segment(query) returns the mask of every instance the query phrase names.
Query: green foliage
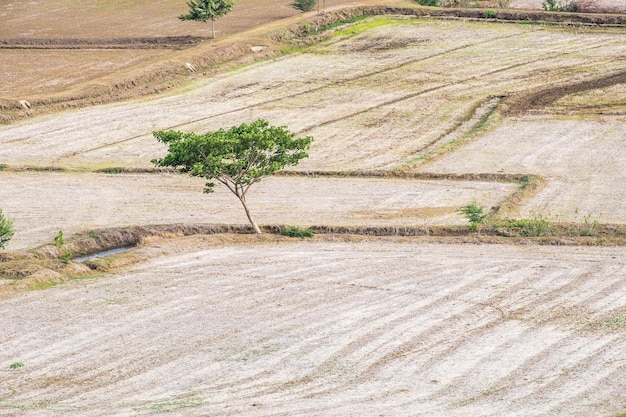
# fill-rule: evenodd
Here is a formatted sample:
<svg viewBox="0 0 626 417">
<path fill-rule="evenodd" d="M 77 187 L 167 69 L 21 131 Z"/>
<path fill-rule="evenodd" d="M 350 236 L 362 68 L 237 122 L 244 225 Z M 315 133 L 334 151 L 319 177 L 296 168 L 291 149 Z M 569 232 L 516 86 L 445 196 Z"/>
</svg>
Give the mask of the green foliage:
<svg viewBox="0 0 626 417">
<path fill-rule="evenodd" d="M 63 263 L 68 264 L 73 256 L 73 252 L 72 250 L 68 248 L 64 248 L 62 254 L 60 258 Z"/>
<path fill-rule="evenodd" d="M 461 214 L 468 220 L 470 224 L 470 228 L 474 231 L 478 230 L 478 225 L 484 222 L 484 221 L 487 216 L 484 212 L 484 207 L 478 203 L 475 199 L 471 203 L 460 208 L 457 212 Z"/>
<path fill-rule="evenodd" d="M 250 187 L 262 179 L 288 166 L 297 165 L 301 159 L 308 157 L 306 150 L 310 147 L 313 137 L 294 139 L 295 135 L 283 127 L 270 126 L 267 121 L 260 119 L 250 124 L 244 123 L 226 130 L 222 129 L 201 135 L 192 132 L 186 133 L 175 131 L 159 131 L 153 133 L 157 140 L 168 145 L 168 153 L 164 158 L 151 160 L 156 166 L 176 168 L 193 176 L 205 178 L 210 181 L 205 184 L 205 193 L 212 193 L 215 184 L 209 180 L 217 180 L 238 197 L 244 207 L 248 218 L 258 234 L 260 230 L 252 218 L 246 204 L 246 195 Z"/>
<path fill-rule="evenodd" d="M 588 215 L 583 216 L 581 221 L 573 225 L 570 231 L 570 235 L 575 236 L 583 236 L 590 237 L 598 235 L 598 230 L 599 222 L 598 217 L 594 217 L 591 213 L 586 214 Z M 578 209 L 575 212 L 575 221 L 578 222 L 578 216 L 579 214 Z"/>
<path fill-rule="evenodd" d="M 4 249 L 7 243 L 11 240 L 14 235 L 13 219 L 6 218 L 0 208 L 0 250 Z"/>
<path fill-rule="evenodd" d="M 308 228 L 304 229 L 296 226 L 292 227 L 281 227 L 280 234 L 284 236 L 292 237 L 307 238 L 313 237 L 314 234 L 312 229 Z"/>
<path fill-rule="evenodd" d="M 233 10 L 234 6 L 234 0 L 191 0 L 187 2 L 189 9 L 189 14 L 178 16 L 182 21 L 188 20 L 204 22 L 208 22 L 210 20 L 212 23 L 212 35 L 215 39 L 215 34 L 214 21 L 218 18 L 225 15 Z"/>
<path fill-rule="evenodd" d="M 310 11 L 314 9 L 317 3 L 317 0 L 296 0 L 290 5 L 294 8 L 303 12 L 305 12 Z"/>
<path fill-rule="evenodd" d="M 61 229 L 53 239 L 54 245 L 58 247 L 66 243 L 64 237 L 63 232 Z"/>
<path fill-rule="evenodd" d="M 571 2 L 565 0 L 565 3 L 559 0 L 544 0 L 542 4 L 542 9 L 546 11 L 569 12 L 578 12 L 580 9 L 577 3 L 573 1 Z"/>
<path fill-rule="evenodd" d="M 414 0 L 419 4 L 425 6 L 432 6 L 437 7 L 440 5 L 439 0 Z"/>
<path fill-rule="evenodd" d="M 505 218 L 502 223 L 494 224 L 495 230 L 508 235 L 517 235 L 525 237 L 536 237 L 549 235 L 553 233 L 553 228 L 547 218 L 539 214 L 534 214 L 533 218 L 517 219 Z"/>
<path fill-rule="evenodd" d="M 14 369 L 12 370 L 18 369 L 24 366 L 24 364 L 20 362 L 15 362 L 10 365 L 10 369 Z"/>
<path fill-rule="evenodd" d="M 488 18 L 496 18 L 497 16 L 497 11 L 493 9 L 487 9 L 485 12 L 485 17 Z"/>
</svg>

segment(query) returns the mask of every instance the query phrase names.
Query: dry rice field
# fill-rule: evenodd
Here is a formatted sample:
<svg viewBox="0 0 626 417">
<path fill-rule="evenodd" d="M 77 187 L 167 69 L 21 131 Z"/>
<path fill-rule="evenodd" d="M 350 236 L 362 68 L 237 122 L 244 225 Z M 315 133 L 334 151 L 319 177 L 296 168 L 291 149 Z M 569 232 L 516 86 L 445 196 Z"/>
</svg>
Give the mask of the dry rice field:
<svg viewBox="0 0 626 417">
<path fill-rule="evenodd" d="M 21 284 L 15 277 L 0 277 L 0 416 L 116 415 L 239 416 L 614 416 L 626 412 L 626 252 L 624 246 L 556 246 L 462 243 L 448 239 L 319 234 L 308 241 L 269 235 L 217 235 L 152 239 L 103 261 L 122 265 L 97 275 L 75 276 L 58 286 L 38 277 L 61 275 L 42 269 L 29 279 L 30 290 L 3 291 Z M 245 217 L 235 198 L 222 188 L 212 195 L 202 195 L 202 182 L 176 173 L 150 172 L 150 160 L 165 152 L 150 134 L 157 129 L 210 130 L 260 118 L 315 138 L 310 157 L 295 168 L 300 175 L 273 176 L 256 185 L 248 200 L 260 224 L 394 227 L 465 224 L 457 209 L 475 199 L 487 208 L 501 206 L 518 190 L 517 183 L 497 180 L 506 174 L 541 176 L 545 182 L 510 215 L 519 217 L 544 216 L 575 222 L 585 218 L 618 225 L 626 224 L 626 71 L 624 29 L 383 17 L 338 30 L 326 40 L 288 54 L 195 80 L 168 93 L 30 118 L 0 127 L 0 208 L 15 221 L 17 231 L 4 260 L 51 242 L 60 229 L 69 239 L 82 230 L 174 223 L 244 224 Z M 419 174 L 450 174 L 448 179 L 420 179 Z M 462 174 L 477 174 L 476 179 L 450 179 Z M 125 172 L 114 174 L 98 171 L 106 168 Z M 391 176 L 367 176 L 368 171 Z"/>
</svg>

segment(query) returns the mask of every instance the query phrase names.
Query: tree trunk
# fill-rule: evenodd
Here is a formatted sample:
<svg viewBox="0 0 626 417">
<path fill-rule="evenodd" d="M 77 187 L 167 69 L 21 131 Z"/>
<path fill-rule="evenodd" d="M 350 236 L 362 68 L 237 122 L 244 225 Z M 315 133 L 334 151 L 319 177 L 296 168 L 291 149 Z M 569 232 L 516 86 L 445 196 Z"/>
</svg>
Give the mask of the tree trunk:
<svg viewBox="0 0 626 417">
<path fill-rule="evenodd" d="M 240 200 L 244 208 L 247 217 L 250 223 L 253 227 L 255 231 L 255 233 L 260 234 L 262 233 L 259 227 L 254 220 L 247 206 L 246 202 L 245 197 L 239 197 Z"/>
<path fill-rule="evenodd" d="M 216 36 L 215 32 L 215 28 L 214 24 L 215 20 L 213 19 L 211 19 L 212 29 L 212 37 L 214 40 Z"/>
</svg>

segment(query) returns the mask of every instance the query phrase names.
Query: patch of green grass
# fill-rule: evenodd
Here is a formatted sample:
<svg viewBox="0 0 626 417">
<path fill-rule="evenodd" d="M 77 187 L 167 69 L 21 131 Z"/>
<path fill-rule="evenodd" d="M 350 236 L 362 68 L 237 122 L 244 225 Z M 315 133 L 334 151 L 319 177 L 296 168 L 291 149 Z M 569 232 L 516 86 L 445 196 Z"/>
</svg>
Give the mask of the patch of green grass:
<svg viewBox="0 0 626 417">
<path fill-rule="evenodd" d="M 291 227 L 290 225 L 285 227 L 281 227 L 280 232 L 281 235 L 289 237 L 310 238 L 314 236 L 313 230 L 309 228 L 304 229 L 296 226 Z"/>
<path fill-rule="evenodd" d="M 24 364 L 20 362 L 15 362 L 10 365 L 10 369 L 14 370 L 17 369 L 18 369 L 24 366 Z"/>
<path fill-rule="evenodd" d="M 497 11 L 493 9 L 487 9 L 484 14 L 485 18 L 492 19 L 497 17 Z"/>
<path fill-rule="evenodd" d="M 185 399 L 169 401 L 154 403 L 150 408 L 156 411 L 163 411 L 170 412 L 184 408 L 189 408 L 196 407 L 200 406 L 204 404 L 204 400 L 199 398 L 188 398 L 190 399 Z"/>
<path fill-rule="evenodd" d="M 388 17 L 380 17 L 370 18 L 373 16 L 367 15 L 357 16 L 341 21 L 332 23 L 322 28 L 324 30 L 328 30 L 348 24 L 357 22 L 368 19 L 367 21 L 338 30 L 332 35 L 335 37 L 344 36 L 351 37 L 382 26 L 404 23 L 403 21 Z"/>
<path fill-rule="evenodd" d="M 594 217 L 591 213 L 586 214 L 588 215 L 583 216 L 581 222 L 576 225 L 571 231 L 570 229 L 570 235 L 576 236 L 580 236 L 593 237 L 598 235 L 599 220 L 597 216 Z M 578 219 L 578 209 L 575 213 L 575 218 Z"/>
<path fill-rule="evenodd" d="M 609 321 L 609 326 L 612 327 L 620 327 L 626 324 L 626 316 L 621 316 L 623 317 L 617 317 Z"/>
<path fill-rule="evenodd" d="M 7 408 L 18 409 L 24 411 L 28 410 L 41 409 L 48 409 L 52 406 L 51 405 L 50 401 L 46 400 L 42 400 L 37 402 L 29 404 L 11 404 L 7 405 Z"/>
<path fill-rule="evenodd" d="M 72 250 L 68 248 L 64 248 L 60 258 L 61 262 L 65 263 L 63 264 L 68 264 L 71 260 L 73 256 L 73 252 Z"/>
<path fill-rule="evenodd" d="M 534 212 L 532 218 L 523 218 L 519 219 L 507 218 L 499 222 L 493 224 L 494 229 L 498 232 L 505 235 L 528 237 L 534 237 L 547 236 L 553 234 L 553 228 L 552 226 L 545 216 Z"/>
</svg>

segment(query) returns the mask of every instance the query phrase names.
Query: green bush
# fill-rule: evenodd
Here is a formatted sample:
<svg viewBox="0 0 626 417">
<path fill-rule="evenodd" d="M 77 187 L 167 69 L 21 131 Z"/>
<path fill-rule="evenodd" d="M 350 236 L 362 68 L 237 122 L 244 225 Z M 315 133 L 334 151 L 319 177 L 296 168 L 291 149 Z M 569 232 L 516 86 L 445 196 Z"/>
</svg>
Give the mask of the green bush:
<svg viewBox="0 0 626 417">
<path fill-rule="evenodd" d="M 295 226 L 293 227 L 281 227 L 280 234 L 284 236 L 293 237 L 308 238 L 313 237 L 313 231 L 309 228 L 305 229 Z"/>
<path fill-rule="evenodd" d="M 478 204 L 476 200 L 474 200 L 469 204 L 460 208 L 457 212 L 461 214 L 469 221 L 471 230 L 476 232 L 478 229 L 478 225 L 482 223 L 488 215 L 484 213 L 484 207 Z"/>
<path fill-rule="evenodd" d="M 73 256 L 73 252 L 72 250 L 68 248 L 64 248 L 62 254 L 60 258 L 61 260 L 64 264 L 68 264 Z"/>
<path fill-rule="evenodd" d="M 62 230 L 61 229 L 53 239 L 53 242 L 55 246 L 59 247 L 65 243 L 64 235 Z"/>
<path fill-rule="evenodd" d="M 0 250 L 4 249 L 6 245 L 12 238 L 14 234 L 13 220 L 5 217 L 1 209 L 0 210 Z"/>
<path fill-rule="evenodd" d="M 497 16 L 497 11 L 493 9 L 487 9 L 485 12 L 485 17 L 488 18 L 496 18 Z"/>
<path fill-rule="evenodd" d="M 419 4 L 425 6 L 432 6 L 437 7 L 440 5 L 439 0 L 414 0 Z"/>
<path fill-rule="evenodd" d="M 303 12 L 305 12 L 310 11 L 314 9 L 317 3 L 317 0 L 296 0 L 290 5 L 294 8 Z"/>
</svg>

